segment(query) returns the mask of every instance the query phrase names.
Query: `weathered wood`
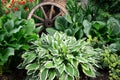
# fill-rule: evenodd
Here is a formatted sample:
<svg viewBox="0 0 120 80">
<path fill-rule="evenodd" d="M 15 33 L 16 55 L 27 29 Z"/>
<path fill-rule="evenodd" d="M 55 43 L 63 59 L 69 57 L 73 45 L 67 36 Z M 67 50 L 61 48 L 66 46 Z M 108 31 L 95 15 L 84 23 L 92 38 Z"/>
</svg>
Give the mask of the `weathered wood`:
<svg viewBox="0 0 120 80">
<path fill-rule="evenodd" d="M 68 1 L 65 0 L 41 0 L 41 2 L 53 2 L 59 4 L 64 7 L 66 6 L 66 2 Z"/>
</svg>

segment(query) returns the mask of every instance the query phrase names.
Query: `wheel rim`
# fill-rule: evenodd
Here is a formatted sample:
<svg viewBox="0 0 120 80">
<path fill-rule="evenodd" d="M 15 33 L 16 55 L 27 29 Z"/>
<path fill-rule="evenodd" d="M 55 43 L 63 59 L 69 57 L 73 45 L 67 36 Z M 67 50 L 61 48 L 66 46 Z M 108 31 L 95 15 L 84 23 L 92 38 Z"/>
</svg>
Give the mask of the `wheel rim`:
<svg viewBox="0 0 120 80">
<path fill-rule="evenodd" d="M 57 16 L 63 16 L 63 15 L 68 13 L 66 9 L 60 5 L 52 2 L 43 2 L 39 4 L 32 9 L 28 16 L 28 19 L 35 18 L 33 19 L 37 19 L 35 20 L 39 22 L 35 22 L 36 27 L 41 26 L 43 26 L 39 33 L 40 33 L 47 27 L 52 27 L 55 19 Z M 41 17 L 39 14 L 35 14 L 35 12 L 38 10 L 40 10 L 42 15 Z"/>
</svg>

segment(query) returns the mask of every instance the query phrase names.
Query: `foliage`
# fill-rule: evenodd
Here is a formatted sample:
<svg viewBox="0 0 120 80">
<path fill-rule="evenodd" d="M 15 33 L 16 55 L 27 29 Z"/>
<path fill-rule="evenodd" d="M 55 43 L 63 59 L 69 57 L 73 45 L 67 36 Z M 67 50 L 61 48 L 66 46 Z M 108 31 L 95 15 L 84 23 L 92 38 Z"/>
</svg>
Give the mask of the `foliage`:
<svg viewBox="0 0 120 80">
<path fill-rule="evenodd" d="M 40 39 L 40 40 L 33 42 L 33 44 L 30 50 L 26 52 L 22 55 L 22 57 L 24 61 L 19 66 L 19 68 L 25 68 L 27 71 L 27 75 L 29 75 L 29 76 L 28 80 L 37 80 L 35 79 L 44 80 L 54 80 L 54 78 L 56 78 L 60 80 L 74 80 L 74 79 L 79 77 L 80 73 L 79 74 L 79 70 L 82 70 L 86 76 L 94 77 L 96 76 L 95 71 L 96 73 L 95 67 L 98 67 L 97 63 L 98 61 L 98 55 L 100 52 L 100 51 L 96 49 L 96 50 L 91 47 L 88 43 L 83 40 L 85 39 L 80 40 L 76 40 L 74 37 L 70 37 L 65 34 L 57 32 L 53 35 L 54 36 L 43 34 L 42 35 Z M 78 66 L 81 66 L 81 68 L 78 68 Z"/>
<path fill-rule="evenodd" d="M 97 7 L 101 8 L 105 11 L 109 12 L 113 14 L 115 13 L 119 13 L 120 11 L 119 7 L 118 9 L 120 2 L 120 0 L 99 0 L 101 1 L 95 0 L 89 0 L 91 1 L 96 4 L 97 4 Z"/>
<path fill-rule="evenodd" d="M 102 64 L 103 67 L 109 70 L 109 79 L 111 80 L 115 80 L 113 79 L 118 80 L 120 79 L 120 74 L 119 76 L 120 70 L 120 56 L 118 54 L 112 53 L 110 52 L 112 51 L 108 51 L 110 50 L 106 48 L 105 51 L 106 52 L 101 55 L 102 59 L 101 59 L 103 63 Z M 120 49 L 120 46 L 119 47 Z"/>
<path fill-rule="evenodd" d="M 29 20 L 21 19 L 21 14 L 22 13 L 18 12 L 13 13 L 15 14 L 11 13 L 10 14 L 0 17 L 0 66 L 1 70 L 0 72 L 2 75 L 2 70 L 5 70 L 6 68 L 10 68 L 10 64 L 16 63 L 18 64 L 18 63 L 21 60 L 15 60 L 18 61 L 18 62 L 13 62 L 11 61 L 10 56 L 15 56 L 15 59 L 17 59 L 22 53 L 24 51 L 29 49 L 29 45 L 28 43 L 36 39 L 37 37 L 37 36 L 34 31 L 35 29 L 34 21 L 31 19 Z M 16 64 L 14 64 L 15 67 Z"/>
</svg>

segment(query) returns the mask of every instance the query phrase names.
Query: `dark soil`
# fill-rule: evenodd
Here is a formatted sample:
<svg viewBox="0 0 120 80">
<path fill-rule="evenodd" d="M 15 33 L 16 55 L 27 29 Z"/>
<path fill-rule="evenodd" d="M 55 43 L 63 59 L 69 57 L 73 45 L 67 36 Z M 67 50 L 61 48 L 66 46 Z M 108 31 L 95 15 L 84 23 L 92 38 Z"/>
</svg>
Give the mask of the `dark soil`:
<svg viewBox="0 0 120 80">
<path fill-rule="evenodd" d="M 0 75 L 0 80 L 23 80 L 24 79 L 26 75 L 26 71 L 24 70 L 19 70 L 17 69 L 12 72 L 10 73 L 5 73 L 2 75 Z"/>
<path fill-rule="evenodd" d="M 14 73 L 5 73 L 2 75 L 0 75 L 0 80 L 24 80 L 26 76 L 26 71 L 24 70 L 19 70 L 17 69 L 12 72 Z M 108 71 L 104 71 L 106 70 L 102 71 L 99 72 L 101 72 L 99 77 L 98 75 L 96 78 L 92 78 L 88 77 L 83 74 L 82 73 L 79 80 L 109 80 L 109 79 L 108 75 L 109 77 Z"/>
</svg>

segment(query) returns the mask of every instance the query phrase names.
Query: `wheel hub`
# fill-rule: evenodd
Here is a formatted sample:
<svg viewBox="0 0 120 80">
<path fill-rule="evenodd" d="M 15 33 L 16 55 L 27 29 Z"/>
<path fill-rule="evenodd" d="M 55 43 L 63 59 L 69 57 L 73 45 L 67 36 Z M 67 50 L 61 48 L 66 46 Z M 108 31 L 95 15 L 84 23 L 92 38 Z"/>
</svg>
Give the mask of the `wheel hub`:
<svg viewBox="0 0 120 80">
<path fill-rule="evenodd" d="M 45 19 L 44 24 L 45 27 L 52 27 L 53 25 L 53 21 L 50 19 Z"/>
</svg>

